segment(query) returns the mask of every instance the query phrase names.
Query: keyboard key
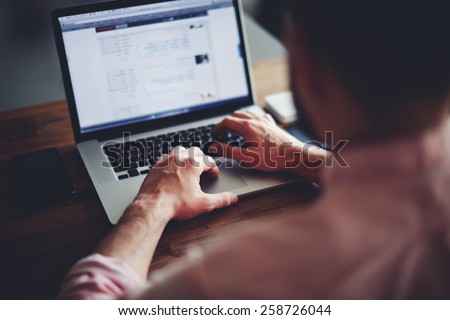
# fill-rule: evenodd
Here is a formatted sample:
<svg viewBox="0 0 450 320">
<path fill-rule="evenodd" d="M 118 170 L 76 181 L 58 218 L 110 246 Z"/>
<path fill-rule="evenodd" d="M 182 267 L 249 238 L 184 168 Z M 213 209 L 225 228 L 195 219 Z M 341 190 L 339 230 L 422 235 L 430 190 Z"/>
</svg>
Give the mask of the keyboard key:
<svg viewBox="0 0 450 320">
<path fill-rule="evenodd" d="M 139 157 L 139 153 L 140 153 L 138 149 L 132 148 L 134 149 L 131 149 L 129 153 L 130 157 L 130 158 Z"/>
<path fill-rule="evenodd" d="M 122 165 L 124 168 L 128 168 L 129 169 L 131 164 L 130 160 L 126 158 L 123 162 Z"/>
<path fill-rule="evenodd" d="M 123 172 L 129 170 L 127 169 L 122 166 L 117 166 L 119 167 L 115 167 L 114 170 L 117 174 L 118 173 Z"/>
<path fill-rule="evenodd" d="M 138 164 L 140 168 L 147 167 L 148 165 L 148 161 L 146 160 L 144 161 L 139 161 L 139 162 Z"/>
<path fill-rule="evenodd" d="M 155 152 L 153 154 L 153 159 L 157 160 L 163 153 L 162 154 L 162 149 L 157 149 L 159 150 L 155 150 Z"/>
<path fill-rule="evenodd" d="M 122 175 L 118 177 L 119 180 L 123 180 L 129 178 L 128 174 L 124 174 L 126 175 Z"/>
<path fill-rule="evenodd" d="M 205 143 L 202 146 L 202 150 L 206 155 L 210 155 L 210 150 L 209 150 L 213 143 L 214 142 L 209 141 Z"/>
<path fill-rule="evenodd" d="M 171 148 L 171 146 L 167 143 L 163 143 L 163 145 L 161 151 L 164 154 L 168 154 L 170 152 Z"/>
<path fill-rule="evenodd" d="M 133 169 L 131 170 L 129 170 L 128 173 L 130 177 L 136 177 L 140 175 L 141 174 L 137 171 L 139 170 Z"/>
<path fill-rule="evenodd" d="M 147 175 L 150 171 L 151 170 L 148 169 L 144 170 L 140 172 L 142 176 L 143 175 Z"/>
<path fill-rule="evenodd" d="M 182 143 L 179 141 L 173 141 L 171 144 L 171 149 L 173 149 L 181 145 Z"/>
<path fill-rule="evenodd" d="M 166 143 L 172 141 L 173 137 L 174 136 L 166 135 L 165 134 L 163 141 L 162 139 L 163 143 Z"/>
<path fill-rule="evenodd" d="M 133 169 L 137 169 L 138 167 L 138 163 L 127 163 L 122 166 L 128 170 Z"/>
<path fill-rule="evenodd" d="M 138 142 L 137 143 L 141 145 L 140 147 L 143 146 L 147 145 L 146 144 L 146 139 L 140 139 L 136 141 Z"/>
</svg>

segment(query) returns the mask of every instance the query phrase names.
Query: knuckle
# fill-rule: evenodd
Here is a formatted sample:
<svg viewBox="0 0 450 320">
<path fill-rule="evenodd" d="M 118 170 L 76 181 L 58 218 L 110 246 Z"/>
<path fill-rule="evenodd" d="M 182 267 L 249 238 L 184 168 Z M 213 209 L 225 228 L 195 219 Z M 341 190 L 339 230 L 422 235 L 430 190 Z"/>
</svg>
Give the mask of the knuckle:
<svg viewBox="0 0 450 320">
<path fill-rule="evenodd" d="M 189 157 L 185 158 L 184 158 L 180 160 L 180 164 L 181 162 L 185 167 L 185 165 L 190 164 L 191 160 L 191 158 Z"/>
<path fill-rule="evenodd" d="M 233 122 L 233 119 L 229 116 L 225 118 L 223 122 L 225 125 Z"/>
<path fill-rule="evenodd" d="M 243 122 L 243 128 L 247 130 L 251 130 L 253 128 L 253 124 L 252 121 L 247 121 Z"/>
<path fill-rule="evenodd" d="M 214 211 L 215 208 L 215 204 L 211 201 L 209 200 L 205 200 L 204 208 L 205 212 L 210 212 Z"/>
<path fill-rule="evenodd" d="M 192 149 L 194 152 L 194 154 L 201 154 L 199 153 L 203 154 L 202 150 L 198 147 L 192 147 Z"/>
<path fill-rule="evenodd" d="M 182 146 L 179 146 L 175 147 L 172 151 L 172 153 L 175 153 L 177 151 L 183 151 L 188 150 Z"/>
</svg>

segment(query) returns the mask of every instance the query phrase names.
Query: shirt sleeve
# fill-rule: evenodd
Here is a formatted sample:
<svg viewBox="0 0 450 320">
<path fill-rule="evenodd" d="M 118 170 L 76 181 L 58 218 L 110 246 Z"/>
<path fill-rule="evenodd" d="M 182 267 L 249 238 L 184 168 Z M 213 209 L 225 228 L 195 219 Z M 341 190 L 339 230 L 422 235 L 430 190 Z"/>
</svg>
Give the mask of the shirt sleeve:
<svg viewBox="0 0 450 320">
<path fill-rule="evenodd" d="M 59 299 L 99 300 L 107 300 L 120 299 L 124 298 L 127 292 L 137 290 L 144 285 L 144 281 L 125 263 L 113 258 L 103 256 L 99 254 L 93 254 L 77 263 L 70 271 L 64 281 L 60 292 L 58 296 Z"/>
</svg>

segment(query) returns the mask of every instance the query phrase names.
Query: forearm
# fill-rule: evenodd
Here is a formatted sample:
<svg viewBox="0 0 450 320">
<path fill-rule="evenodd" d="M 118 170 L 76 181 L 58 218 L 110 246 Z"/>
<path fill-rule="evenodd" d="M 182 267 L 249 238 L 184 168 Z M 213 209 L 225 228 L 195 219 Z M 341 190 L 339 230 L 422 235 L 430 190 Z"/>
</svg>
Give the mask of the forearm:
<svg viewBox="0 0 450 320">
<path fill-rule="evenodd" d="M 147 280 L 148 270 L 156 248 L 165 227 L 170 220 L 187 220 L 200 214 L 231 205 L 237 202 L 237 197 L 231 193 L 207 194 L 202 191 L 199 184 L 201 174 L 208 173 L 216 177 L 220 170 L 215 166 L 210 166 L 205 160 L 203 152 L 197 148 L 190 151 L 179 146 L 160 162 L 149 174 L 142 185 L 138 195 L 126 211 L 116 228 L 102 241 L 93 255 L 79 262 L 71 269 L 62 287 L 60 298 L 73 299 L 117 299 L 124 298 L 127 292 L 138 289 L 145 282 L 139 279 Z"/>
<path fill-rule="evenodd" d="M 147 279 L 149 266 L 153 257 L 155 250 L 164 229 L 170 219 L 170 210 L 161 203 L 156 201 L 150 204 L 144 202 L 144 201 L 137 198 L 129 207 L 121 220 L 117 226 L 101 243 L 96 249 L 96 253 L 106 256 L 118 259 L 126 263 L 143 279 Z"/>
</svg>

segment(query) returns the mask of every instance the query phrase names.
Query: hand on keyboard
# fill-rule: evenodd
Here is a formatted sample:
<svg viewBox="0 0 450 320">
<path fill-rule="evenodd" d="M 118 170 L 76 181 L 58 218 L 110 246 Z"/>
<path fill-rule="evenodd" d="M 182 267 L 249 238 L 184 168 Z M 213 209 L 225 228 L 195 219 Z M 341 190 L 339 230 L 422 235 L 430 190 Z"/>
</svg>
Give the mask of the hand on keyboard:
<svg viewBox="0 0 450 320">
<path fill-rule="evenodd" d="M 300 175 L 310 177 L 315 177 L 316 173 L 311 170 L 316 168 L 309 166 L 308 160 L 311 164 L 318 163 L 327 156 L 327 152 L 317 147 L 303 143 L 298 140 L 277 125 L 273 118 L 267 114 L 263 116 L 255 114 L 251 112 L 235 112 L 221 123 L 217 125 L 213 131 L 213 135 L 219 136 L 225 132 L 233 131 L 242 136 L 246 140 L 244 148 L 230 144 L 220 142 L 213 145 L 211 149 L 216 149 L 218 155 L 236 160 L 243 166 L 269 172 L 288 170 Z"/>
<path fill-rule="evenodd" d="M 199 184 L 200 176 L 204 173 L 215 175 L 219 175 L 219 170 L 214 161 L 211 157 L 207 156 L 197 147 L 186 149 L 183 147 L 176 147 L 170 154 L 163 157 L 157 162 L 145 180 L 135 201 L 140 208 L 146 208 L 148 214 L 156 212 L 164 212 L 170 216 L 166 218 L 180 220 L 186 220 L 203 213 L 210 212 L 217 209 L 229 206 L 237 202 L 238 199 L 236 195 L 227 192 L 213 195 L 205 194 L 201 189 Z"/>
<path fill-rule="evenodd" d="M 245 142 L 239 135 L 228 132 L 224 132 L 218 138 L 213 138 L 212 133 L 215 126 L 211 125 L 192 129 L 141 139 L 120 144 L 106 144 L 103 151 L 110 163 L 110 165 L 116 173 L 119 180 L 135 177 L 141 175 L 147 175 L 161 156 L 170 152 L 176 147 L 181 146 L 185 148 L 197 147 L 202 150 L 205 154 L 214 155 L 210 152 L 210 148 L 214 141 L 218 141 L 236 146 L 240 146 Z"/>
</svg>

